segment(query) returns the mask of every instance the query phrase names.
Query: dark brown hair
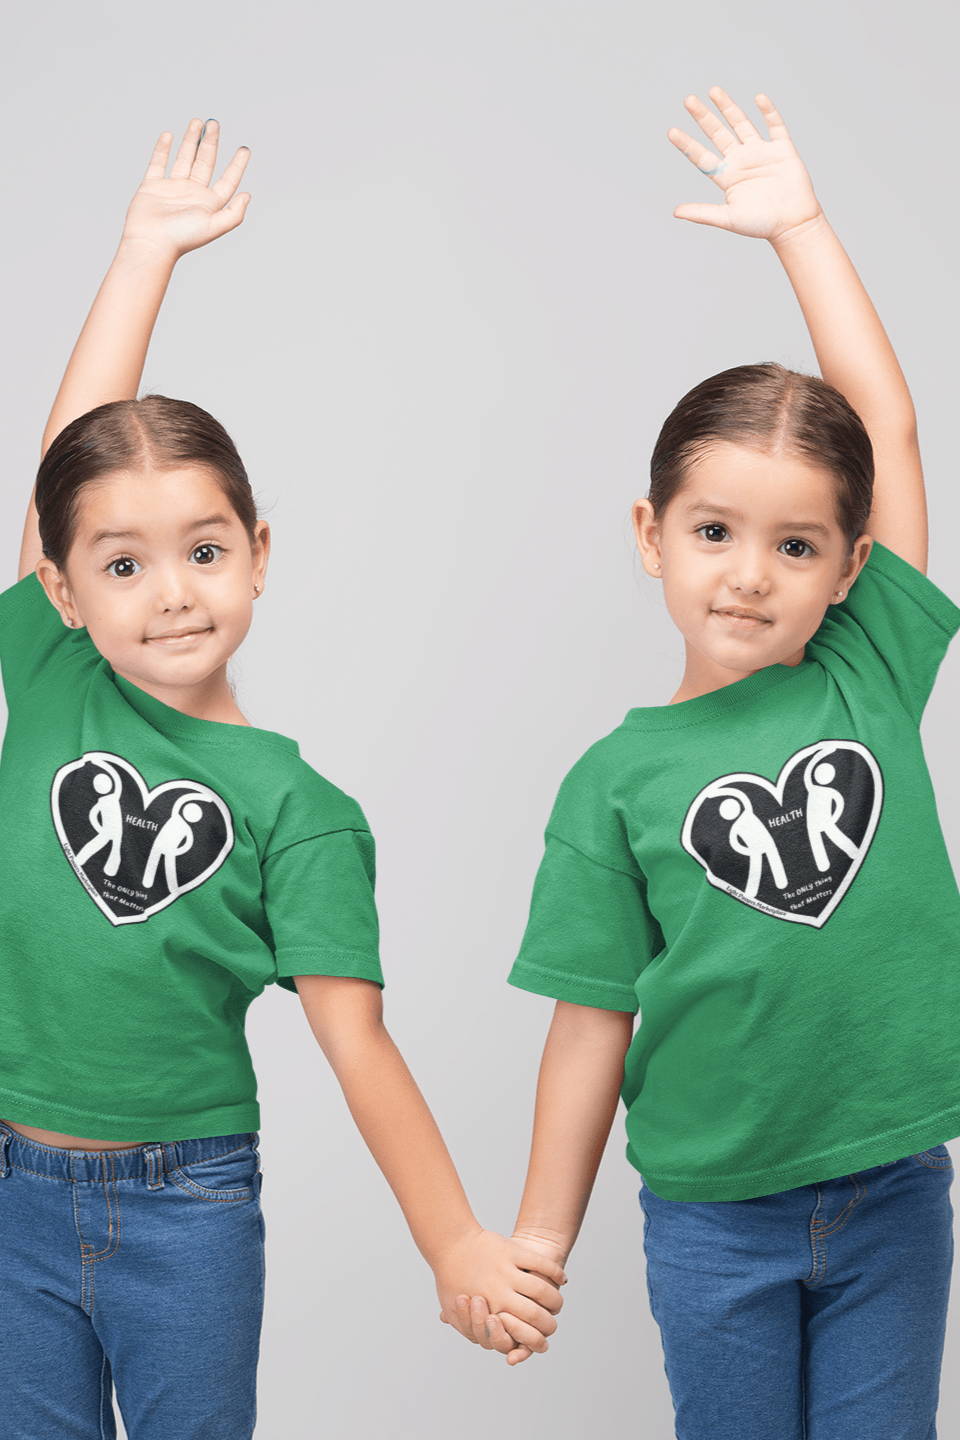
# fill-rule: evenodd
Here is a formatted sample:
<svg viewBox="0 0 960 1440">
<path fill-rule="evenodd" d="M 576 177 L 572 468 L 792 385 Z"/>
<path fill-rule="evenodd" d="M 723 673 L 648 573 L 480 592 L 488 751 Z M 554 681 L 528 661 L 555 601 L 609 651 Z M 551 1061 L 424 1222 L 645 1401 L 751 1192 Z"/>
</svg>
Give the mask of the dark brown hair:
<svg viewBox="0 0 960 1440">
<path fill-rule="evenodd" d="M 829 472 L 835 480 L 837 518 L 850 543 L 865 531 L 872 500 L 874 469 L 872 445 L 863 423 L 843 396 L 820 378 L 792 371 L 775 362 L 735 367 L 706 379 L 682 398 L 663 425 L 652 456 L 649 498 L 659 517 L 682 488 L 689 468 L 718 441 L 746 445 L 767 451 L 785 450 Z"/>
<path fill-rule="evenodd" d="M 115 472 L 149 467 L 164 470 L 192 464 L 208 467 L 253 541 L 258 514 L 247 473 L 229 434 L 210 414 L 192 403 L 153 394 L 138 400 L 126 400 L 105 404 L 77 418 L 58 435 L 43 458 L 37 476 L 36 497 L 43 554 L 62 569 L 74 538 L 82 490 L 102 477 Z"/>
</svg>

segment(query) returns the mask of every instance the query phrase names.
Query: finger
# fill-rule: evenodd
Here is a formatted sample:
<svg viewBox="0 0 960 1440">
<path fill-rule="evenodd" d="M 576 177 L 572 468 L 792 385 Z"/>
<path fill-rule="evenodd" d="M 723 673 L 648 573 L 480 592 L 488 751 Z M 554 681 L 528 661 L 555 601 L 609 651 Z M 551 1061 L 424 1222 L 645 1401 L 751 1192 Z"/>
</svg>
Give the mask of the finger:
<svg viewBox="0 0 960 1440">
<path fill-rule="evenodd" d="M 701 143 L 675 127 L 668 130 L 668 139 L 705 175 L 719 183 L 719 177 L 729 168 L 728 163 L 704 147 Z"/>
<path fill-rule="evenodd" d="M 530 1357 L 534 1353 L 525 1346 L 519 1346 L 507 1354 L 506 1358 L 508 1365 L 512 1366 L 521 1363 Z"/>
<path fill-rule="evenodd" d="M 734 132 L 741 143 L 751 139 L 762 138 L 750 119 L 721 87 L 715 86 L 709 90 L 710 97 Z"/>
<path fill-rule="evenodd" d="M 190 173 L 190 178 L 208 187 L 213 176 L 216 160 L 220 129 L 218 120 L 208 119 L 203 126 L 195 158 Z"/>
<path fill-rule="evenodd" d="M 558 1262 L 553 1261 L 533 1251 L 530 1255 L 530 1263 L 522 1266 L 530 1273 L 539 1276 L 555 1286 L 559 1287 L 567 1283 L 566 1273 Z M 523 1264 L 525 1256 L 521 1256 L 519 1263 Z"/>
<path fill-rule="evenodd" d="M 208 221 L 211 240 L 217 238 L 235 228 L 241 224 L 251 197 L 249 193 L 244 192 L 234 197 L 231 202 L 220 210 L 210 215 Z"/>
<path fill-rule="evenodd" d="M 673 212 L 674 217 L 717 228 L 730 229 L 729 214 L 726 205 L 716 205 L 700 203 L 686 203 L 676 207 Z"/>
<path fill-rule="evenodd" d="M 557 1285 L 536 1272 L 525 1271 L 515 1284 L 516 1290 L 554 1315 L 558 1314 L 564 1303 Z"/>
<path fill-rule="evenodd" d="M 202 131 L 202 123 L 198 118 L 194 118 L 189 123 L 171 169 L 170 178 L 180 180 L 189 178 Z"/>
<path fill-rule="evenodd" d="M 229 163 L 218 181 L 211 187 L 211 194 L 217 198 L 221 205 L 225 205 L 231 199 L 240 183 L 250 158 L 250 148 L 242 145 Z"/>
<path fill-rule="evenodd" d="M 511 1313 L 517 1315 L 522 1322 L 538 1331 L 543 1336 L 548 1336 L 554 1333 L 557 1327 L 557 1322 L 550 1310 L 526 1297 L 522 1292 L 517 1291 L 510 1299 Z"/>
<path fill-rule="evenodd" d="M 457 1326 L 467 1339 L 485 1349 L 494 1349 L 488 1326 L 490 1315 L 485 1298 L 462 1295 L 457 1297 Z"/>
<path fill-rule="evenodd" d="M 516 1344 L 524 1346 L 534 1353 L 544 1353 L 550 1348 L 546 1336 L 535 1326 L 530 1324 L 520 1317 L 509 1312 L 500 1312 L 497 1318 L 503 1328 Z"/>
<path fill-rule="evenodd" d="M 172 132 L 165 132 L 159 137 L 144 176 L 144 180 L 155 180 L 164 178 L 169 155 L 173 140 Z"/>
<path fill-rule="evenodd" d="M 473 1334 L 470 1319 L 470 1301 L 468 1296 L 458 1296 L 456 1303 L 456 1316 L 446 1316 L 446 1322 L 472 1343 L 477 1343 Z"/>
<path fill-rule="evenodd" d="M 683 102 L 686 109 L 697 122 L 714 147 L 724 154 L 739 143 L 735 135 L 731 133 L 704 103 L 695 95 L 689 95 Z"/>
<path fill-rule="evenodd" d="M 514 1351 L 517 1347 L 516 1341 L 511 1334 L 507 1332 L 499 1316 L 488 1312 L 484 1322 L 486 1337 L 489 1343 L 489 1347 L 501 1354 L 508 1355 Z"/>
<path fill-rule="evenodd" d="M 761 112 L 767 125 L 770 140 L 790 141 L 789 133 L 779 113 L 770 100 L 765 94 L 761 93 L 755 97 L 757 105 Z"/>
</svg>

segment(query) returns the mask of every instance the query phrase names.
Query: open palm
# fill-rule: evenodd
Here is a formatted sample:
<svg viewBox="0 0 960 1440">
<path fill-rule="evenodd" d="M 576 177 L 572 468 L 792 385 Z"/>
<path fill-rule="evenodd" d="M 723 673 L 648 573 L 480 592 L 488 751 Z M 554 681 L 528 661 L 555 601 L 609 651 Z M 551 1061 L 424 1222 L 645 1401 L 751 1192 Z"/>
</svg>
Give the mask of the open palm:
<svg viewBox="0 0 960 1440">
<path fill-rule="evenodd" d="M 719 86 L 708 92 L 729 126 L 729 130 L 695 95 L 683 102 L 719 155 L 675 127 L 667 133 L 671 142 L 724 192 L 724 204 L 687 203 L 676 207 L 675 217 L 774 242 L 819 216 L 821 211 L 806 169 L 777 110 L 764 94 L 755 98 L 767 124 L 769 139 L 765 141 L 748 117 Z"/>
<path fill-rule="evenodd" d="M 216 183 L 212 184 L 219 139 L 219 123 L 194 119 L 189 124 L 168 176 L 165 172 L 174 137 L 167 131 L 159 138 L 144 178 L 128 209 L 123 235 L 125 241 L 143 242 L 159 247 L 177 257 L 206 244 L 240 224 L 251 196 L 236 193 L 250 155 L 246 147 L 239 149 Z"/>
</svg>

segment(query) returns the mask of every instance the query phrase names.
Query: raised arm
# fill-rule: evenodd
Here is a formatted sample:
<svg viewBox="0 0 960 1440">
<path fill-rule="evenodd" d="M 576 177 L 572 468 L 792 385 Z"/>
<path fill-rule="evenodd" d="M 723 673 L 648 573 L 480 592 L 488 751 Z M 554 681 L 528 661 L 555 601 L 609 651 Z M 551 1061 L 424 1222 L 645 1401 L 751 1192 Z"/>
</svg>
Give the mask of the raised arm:
<svg viewBox="0 0 960 1440">
<path fill-rule="evenodd" d="M 69 361 L 44 432 L 42 455 L 67 423 L 99 405 L 136 396 L 152 331 L 176 261 L 184 254 L 205 244 L 241 224 L 250 195 L 236 193 L 250 153 L 240 148 L 216 184 L 211 184 L 216 162 L 219 134 L 218 122 L 193 119 L 187 129 L 168 178 L 165 173 L 173 138 L 169 131 L 159 138 L 143 181 L 129 207 L 118 251 L 100 288 Z M 21 578 L 33 570 L 41 556 L 36 509 L 31 498 L 25 525 L 19 572 Z"/>
<path fill-rule="evenodd" d="M 797 295 L 824 379 L 845 396 L 864 422 L 874 449 L 876 480 L 868 533 L 920 570 L 925 569 L 927 550 L 926 502 L 913 402 L 893 349 L 859 276 L 824 216 L 808 174 L 775 107 L 765 94 L 755 98 L 769 130 L 765 141 L 749 119 L 720 87 L 711 88 L 709 95 L 728 124 L 724 124 L 694 95 L 683 103 L 719 155 L 675 127 L 668 132 L 670 141 L 724 192 L 725 204 L 683 204 L 673 212 L 678 217 L 771 242 Z"/>
</svg>

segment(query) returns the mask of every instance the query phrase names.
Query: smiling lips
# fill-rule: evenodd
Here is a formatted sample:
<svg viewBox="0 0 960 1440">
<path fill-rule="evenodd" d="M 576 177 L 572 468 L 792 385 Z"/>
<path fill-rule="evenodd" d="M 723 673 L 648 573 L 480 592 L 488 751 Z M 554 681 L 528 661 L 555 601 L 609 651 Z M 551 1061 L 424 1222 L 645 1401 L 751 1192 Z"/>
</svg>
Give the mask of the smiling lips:
<svg viewBox="0 0 960 1440">
<path fill-rule="evenodd" d="M 767 617 L 758 612 L 745 607 L 732 606 L 717 608 L 712 612 L 732 624 L 734 628 L 751 629 L 767 623 L 771 623 Z"/>
<path fill-rule="evenodd" d="M 162 644 L 167 644 L 198 637 L 209 632 L 211 627 L 201 627 L 197 626 L 166 632 L 156 635 L 146 637 L 147 642 L 158 642 Z"/>
</svg>

